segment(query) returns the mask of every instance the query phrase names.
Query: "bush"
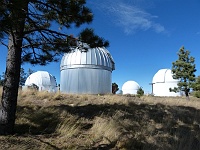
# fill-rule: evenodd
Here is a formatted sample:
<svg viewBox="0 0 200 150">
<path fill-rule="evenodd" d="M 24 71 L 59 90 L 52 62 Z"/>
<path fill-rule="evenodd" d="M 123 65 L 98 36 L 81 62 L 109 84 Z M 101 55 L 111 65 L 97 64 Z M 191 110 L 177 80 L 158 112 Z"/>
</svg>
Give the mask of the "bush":
<svg viewBox="0 0 200 150">
<path fill-rule="evenodd" d="M 137 96 L 139 97 L 144 95 L 144 90 L 140 87 L 137 91 Z"/>
</svg>

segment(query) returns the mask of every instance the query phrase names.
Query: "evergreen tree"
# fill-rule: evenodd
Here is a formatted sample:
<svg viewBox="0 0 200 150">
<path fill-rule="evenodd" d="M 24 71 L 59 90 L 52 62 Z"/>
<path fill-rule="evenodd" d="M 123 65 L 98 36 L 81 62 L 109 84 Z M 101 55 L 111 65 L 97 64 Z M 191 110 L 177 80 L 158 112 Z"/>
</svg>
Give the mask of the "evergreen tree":
<svg viewBox="0 0 200 150">
<path fill-rule="evenodd" d="M 23 86 L 28 76 L 27 77 L 27 73 L 25 73 L 24 68 L 21 68 L 20 71 L 20 79 L 19 86 Z M 0 74 L 0 86 L 4 86 L 3 85 L 5 78 L 5 72 L 3 72 L 1 76 Z"/>
<path fill-rule="evenodd" d="M 172 89 L 170 87 L 170 91 L 176 92 L 180 91 L 184 91 L 185 94 L 188 99 L 189 99 L 189 92 L 191 88 L 192 88 L 195 81 L 195 74 L 194 74 L 196 71 L 194 61 L 195 63 L 195 58 L 191 56 L 190 57 L 190 52 L 183 47 L 181 47 L 178 53 L 178 60 L 172 63 L 172 69 L 173 77 L 174 79 L 178 79 L 179 81 L 177 85 L 179 86 Z"/>
<path fill-rule="evenodd" d="M 19 86 L 23 86 L 24 85 L 26 80 L 28 76 L 27 77 L 27 73 L 25 73 L 24 68 L 21 68 L 20 71 L 20 79 Z"/>
<path fill-rule="evenodd" d="M 5 73 L 3 72 L 1 76 L 0 74 L 0 86 L 3 86 L 5 78 Z"/>
<path fill-rule="evenodd" d="M 27 77 L 31 75 L 31 74 L 35 72 L 35 71 L 29 68 L 27 72 Z"/>
<path fill-rule="evenodd" d="M 2 83 L 1 74 L 0 76 L 0 86 L 3 86 L 3 81 Z"/>
<path fill-rule="evenodd" d="M 1 74 L 0 77 L 0 86 L 3 86 L 3 80 Z"/>
<path fill-rule="evenodd" d="M 141 86 L 137 91 L 137 94 L 139 97 L 144 95 L 144 91 Z"/>
<path fill-rule="evenodd" d="M 116 83 L 112 83 L 112 93 L 115 94 L 116 94 L 116 93 L 119 89 L 117 84 Z"/>
<path fill-rule="evenodd" d="M 77 40 L 67 34 L 65 29 L 67 29 L 73 26 L 79 27 L 83 24 L 92 22 L 93 15 L 90 9 L 86 5 L 86 0 L 0 0 L 0 43 L 8 48 L 5 77 L 2 96 L 0 112 L 0 134 L 11 134 L 14 132 L 15 116 L 17 103 L 18 89 L 20 78 L 20 73 L 21 63 L 25 62 L 29 62 L 32 64 L 36 64 L 45 65 L 50 62 L 58 61 L 58 56 L 64 52 L 70 51 L 70 46 L 76 46 L 77 42 L 70 42 L 76 40 Z M 102 46 L 108 46 L 108 42 L 94 34 L 93 30 L 86 29 L 87 37 L 83 36 L 79 39 L 83 42 L 89 42 L 91 47 Z"/>
<path fill-rule="evenodd" d="M 200 76 L 198 76 L 195 81 L 194 85 L 193 86 L 193 93 L 195 97 L 200 98 Z"/>
<path fill-rule="evenodd" d="M 194 91 L 200 91 L 200 76 L 198 76 L 195 81 L 193 88 Z"/>
</svg>

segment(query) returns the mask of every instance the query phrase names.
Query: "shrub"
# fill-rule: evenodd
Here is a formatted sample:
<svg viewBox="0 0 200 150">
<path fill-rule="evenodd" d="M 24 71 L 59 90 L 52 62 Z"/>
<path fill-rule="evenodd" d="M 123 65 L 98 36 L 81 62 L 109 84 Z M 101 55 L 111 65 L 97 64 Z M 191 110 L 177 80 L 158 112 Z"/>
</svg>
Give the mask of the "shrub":
<svg viewBox="0 0 200 150">
<path fill-rule="evenodd" d="M 141 86 L 137 91 L 137 96 L 139 97 L 144 95 L 144 91 Z"/>
</svg>

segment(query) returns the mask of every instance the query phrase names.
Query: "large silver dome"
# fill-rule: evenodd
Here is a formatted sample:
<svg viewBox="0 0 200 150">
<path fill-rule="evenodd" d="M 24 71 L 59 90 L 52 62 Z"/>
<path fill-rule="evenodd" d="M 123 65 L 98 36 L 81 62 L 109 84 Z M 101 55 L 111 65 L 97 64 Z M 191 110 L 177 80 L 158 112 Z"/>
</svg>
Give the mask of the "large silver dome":
<svg viewBox="0 0 200 150">
<path fill-rule="evenodd" d="M 61 61 L 61 70 L 69 68 L 80 68 L 84 67 L 104 69 L 111 71 L 113 71 L 115 68 L 113 59 L 109 52 L 104 48 L 96 47 L 98 48 L 90 48 L 87 50 L 83 49 L 83 48 L 81 49 L 77 47 L 77 48 L 73 50 L 69 53 L 64 54 L 64 55 Z"/>
<path fill-rule="evenodd" d="M 98 47 L 96 48 L 83 47 L 79 46 L 80 47 L 73 48 L 71 52 L 64 54 L 63 58 L 62 58 L 60 67 L 61 73 L 60 84 L 60 88 L 61 92 L 69 93 L 84 94 L 104 94 L 111 93 L 112 83 L 112 79 L 111 74 L 112 72 L 115 68 L 115 64 L 113 59 L 108 50 L 105 48 Z"/>
</svg>

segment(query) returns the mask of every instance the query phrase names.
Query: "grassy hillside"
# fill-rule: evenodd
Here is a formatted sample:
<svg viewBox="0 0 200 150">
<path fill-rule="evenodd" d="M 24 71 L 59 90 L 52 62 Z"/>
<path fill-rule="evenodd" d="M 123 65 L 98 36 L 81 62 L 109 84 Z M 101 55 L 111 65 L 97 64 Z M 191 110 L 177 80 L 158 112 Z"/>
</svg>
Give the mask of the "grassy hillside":
<svg viewBox="0 0 200 150">
<path fill-rule="evenodd" d="M 27 149 L 37 150 L 39 149 L 43 150 L 76 149 L 80 150 L 85 149 L 94 150 L 98 149 L 105 150 L 111 149 L 136 150 L 154 150 L 158 149 L 167 150 L 200 150 L 200 100 L 192 97 L 190 101 L 188 101 L 184 98 L 148 97 L 147 96 L 139 98 L 133 96 L 107 95 L 74 95 L 52 94 L 45 92 L 40 92 L 28 91 L 24 92 L 20 91 L 19 93 L 16 123 L 16 134 L 12 136 L 0 136 L 0 149 L 14 150 L 18 149 L 22 150 Z"/>
</svg>

